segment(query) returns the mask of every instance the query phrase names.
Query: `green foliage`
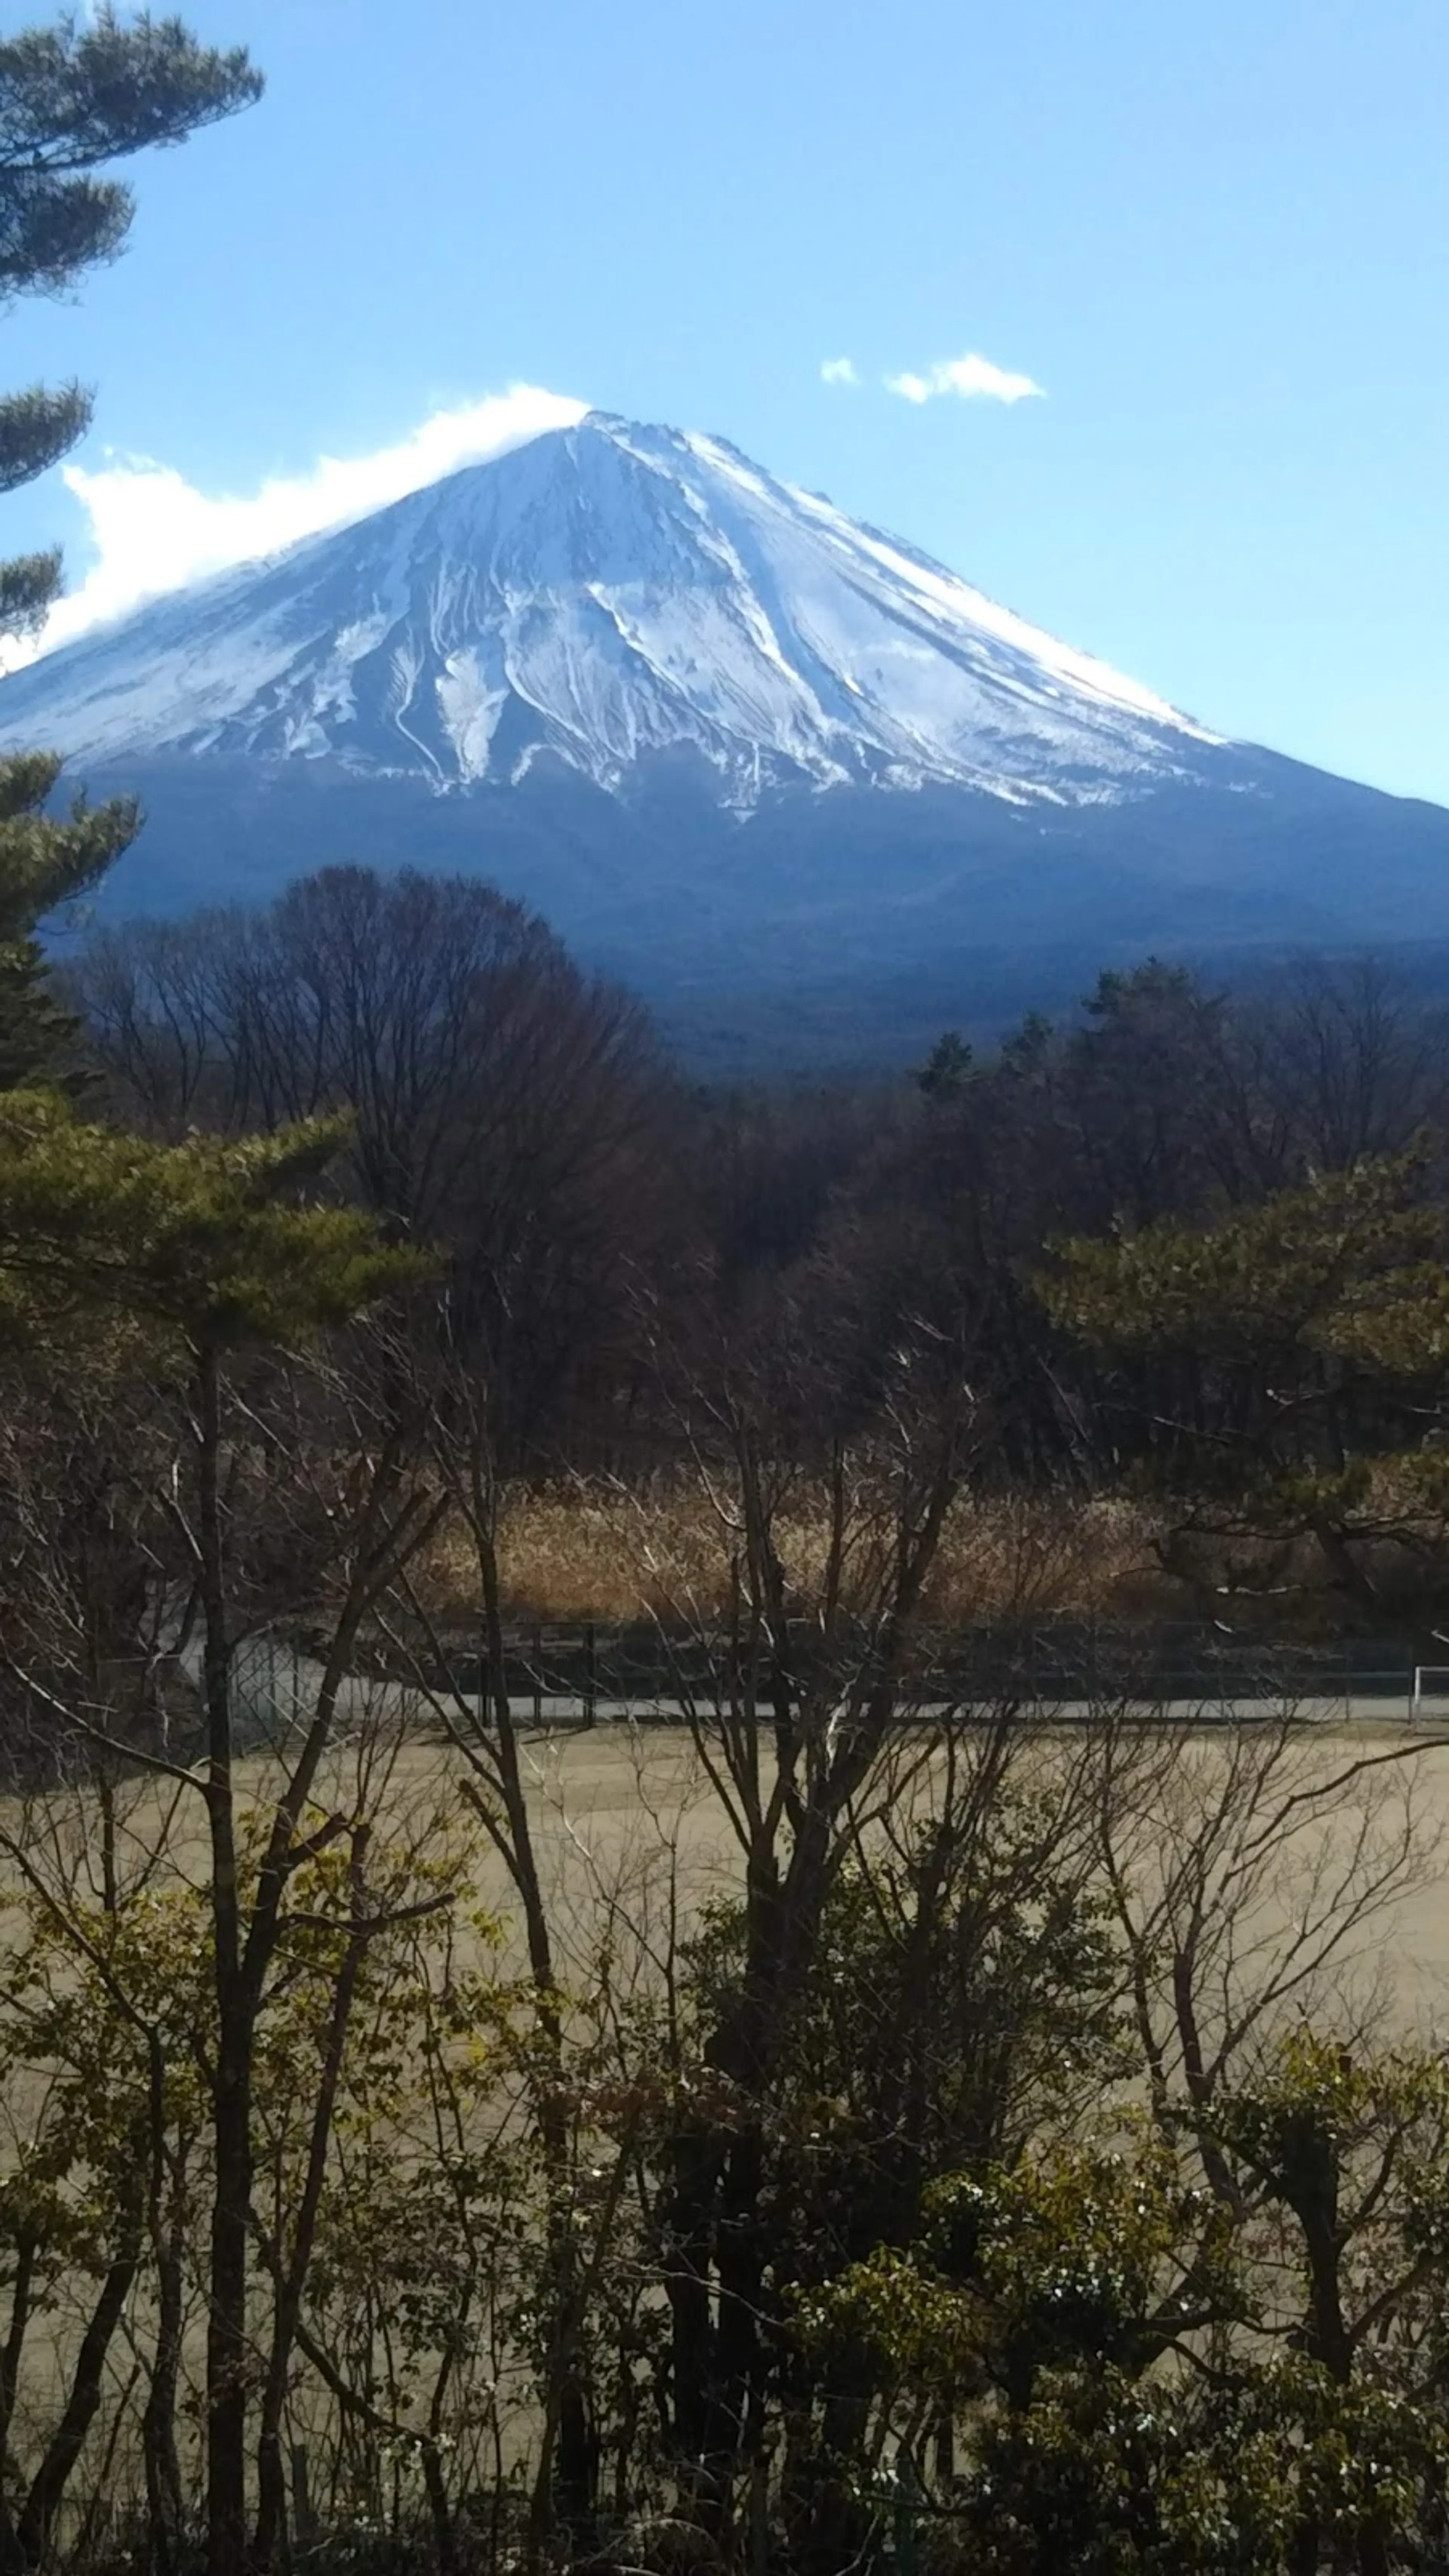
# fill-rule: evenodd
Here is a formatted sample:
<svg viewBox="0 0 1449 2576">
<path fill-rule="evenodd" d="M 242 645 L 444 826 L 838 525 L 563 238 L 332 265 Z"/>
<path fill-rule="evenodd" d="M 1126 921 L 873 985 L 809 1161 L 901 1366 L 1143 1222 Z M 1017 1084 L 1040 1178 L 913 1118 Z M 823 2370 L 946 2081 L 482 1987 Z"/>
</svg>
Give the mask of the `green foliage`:
<svg viewBox="0 0 1449 2576">
<path fill-rule="evenodd" d="M 132 192 L 115 178 L 94 175 L 105 165 L 149 146 L 170 144 L 256 100 L 262 84 L 244 51 L 203 47 L 177 18 L 122 18 L 107 4 L 93 13 L 19 31 L 0 41 L 0 308 L 26 294 L 63 294 L 86 269 L 118 256 L 133 217 Z M 66 819 L 45 815 L 60 763 L 37 755 L 0 762 L 0 1089 L 58 1078 L 73 1053 L 75 1029 L 50 990 L 35 932 L 47 915 L 91 886 L 135 836 L 138 812 L 127 799 L 92 810 L 77 802 Z M 47 470 L 82 437 L 92 418 L 92 396 L 79 383 L 48 388 L 39 384 L 0 399 L 0 491 L 11 491 Z M 63 585 L 60 552 L 47 550 L 0 562 L 0 637 L 34 634 Z"/>
<path fill-rule="evenodd" d="M 0 1101 L 0 1283 L 14 1328 L 51 1332 L 62 1314 L 121 1315 L 168 1329 L 192 1345 L 214 1347 L 255 1337 L 286 1342 L 349 1319 L 358 1309 L 425 1275 L 422 1255 L 385 1244 L 373 1219 L 354 1209 L 307 1200 L 347 1137 L 345 1120 L 314 1120 L 270 1136 L 231 1140 L 199 1135 L 174 1148 L 83 1121 L 69 1104 L 45 1093 L 15 1093 Z"/>
<path fill-rule="evenodd" d="M 1040 2374 L 1072 2366 L 1120 2370 L 1135 2378 L 1189 2326 L 1232 2312 L 1241 2301 L 1224 2213 L 1184 2178 L 1175 2154 L 1153 2131 L 1142 2129 L 1124 2149 L 1068 2142 L 1016 2165 L 945 2177 L 927 2193 L 923 2238 L 908 2257 L 880 2249 L 802 2305 L 802 2326 L 816 2341 L 841 2334 L 874 2350 L 896 2380 L 945 2397 L 962 2382 L 995 2386 L 1015 2407 L 1029 2404 Z"/>
<path fill-rule="evenodd" d="M 60 548 L 51 548 L 0 561 L 0 639 L 34 635 L 41 626 L 61 587 L 62 559 Z"/>
<path fill-rule="evenodd" d="M 1246 2365 L 1228 2380 L 1160 2382 L 1148 2390 L 1119 2371 L 1062 2375 L 1045 2385 L 1031 2409 L 996 2419 L 987 2427 L 962 2520 L 982 2576 L 1156 2576 L 1296 2576 L 1302 2569 L 1381 2564 L 1357 2554 L 1364 2537 L 1411 2530 L 1441 2467 L 1445 2445 L 1439 2421 L 1368 2382 L 1343 2391 L 1307 2364 Z"/>
<path fill-rule="evenodd" d="M 952 1104 L 960 1101 L 970 1079 L 973 1063 L 972 1049 L 954 1029 L 943 1034 L 924 1066 L 915 1076 L 917 1087 L 931 1104 Z"/>
<path fill-rule="evenodd" d="M 83 387 L 73 384 L 57 388 L 34 387 L 0 399 L 0 492 L 12 491 L 48 469 L 77 442 L 91 423 L 92 400 Z"/>
<path fill-rule="evenodd" d="M 96 808 L 77 798 L 64 821 L 44 811 L 59 776 L 60 760 L 42 753 L 0 758 L 0 1093 L 69 1073 L 75 1061 L 75 1021 L 55 996 L 35 925 L 91 888 L 134 837 L 140 815 L 133 799 L 116 799 Z"/>
<path fill-rule="evenodd" d="M 45 2113 L 29 2140 L 23 2206 L 6 2199 L 6 2230 L 37 2232 L 54 2254 L 73 2255 L 81 2230 L 94 2266 L 106 2260 L 120 2228 L 130 2218 L 145 2170 L 144 2143 L 152 2120 L 194 2135 L 201 2119 L 202 2089 L 198 2045 L 203 2036 L 210 1963 L 202 1912 L 192 1891 L 146 1889 L 122 1907 L 80 1902 L 63 1914 L 31 1892 L 15 1898 L 0 1988 L 0 2072 L 7 2094 L 26 2089 L 42 2099 Z M 49 2188 L 43 2203 L 37 2188 L 42 2175 Z"/>
<path fill-rule="evenodd" d="M 1192 1225 L 1162 1219 L 1131 1233 L 1059 1243 L 1037 1287 L 1052 1318 L 1108 1362 L 1112 1404 L 1150 1428 L 1144 1467 L 1162 1488 L 1188 1494 L 1197 1510 L 1187 1527 L 1274 1538 L 1309 1532 L 1322 1548 L 1335 1583 L 1370 1601 L 1373 1587 L 1354 1545 L 1413 1514 L 1430 1522 L 1449 1506 L 1438 1411 L 1449 1383 L 1449 1285 L 1443 1213 L 1429 1198 L 1425 1154 L 1417 1150 L 1318 1175 L 1302 1186 Z"/>
<path fill-rule="evenodd" d="M 1209 2444 L 1204 2409 L 1193 2393 L 1176 2387 L 1145 2395 L 1131 2378 L 1109 2368 L 1088 2382 L 1068 2375 L 1044 2389 L 1036 2404 L 989 2426 L 963 2521 L 984 2576 L 1049 2576 L 1069 2567 L 1076 2576 L 1173 2576 L 1186 2567 L 1196 2576 L 1262 2576 L 1283 2566 L 1281 2548 L 1294 2523 L 1288 2493 L 1242 2441 Z"/>
<path fill-rule="evenodd" d="M 880 2237 L 897 2246 L 914 2241 L 928 2185 L 972 2153 L 985 2161 L 1014 2151 L 1037 2126 L 1063 2117 L 1122 2065 L 1118 1959 L 1100 1902 L 1053 1858 L 1051 1810 L 1002 1793 L 986 1834 L 959 1851 L 942 1851 L 928 1826 L 906 1839 L 897 1857 L 852 1858 L 839 1871 L 826 1904 L 811 1972 L 790 2000 L 789 2039 L 772 2113 L 777 2194 L 791 2210 L 796 2279 L 818 2277 Z M 743 1908 L 733 1899 L 708 1906 L 689 1953 L 691 2002 L 703 2030 L 726 2023 L 746 1972 Z"/>
<path fill-rule="evenodd" d="M 500 1927 L 467 1903 L 476 1850 L 470 1837 L 437 1820 L 420 1851 L 415 1834 L 379 1835 L 357 1826 L 296 1869 L 290 1880 L 274 1971 L 260 2003 L 254 2105 L 258 2230 L 272 2229 L 271 2271 L 285 2266 L 314 2148 L 320 2072 L 328 2052 L 343 1961 L 354 1942 L 360 1885 L 369 1925 L 347 2021 L 327 2163 L 315 2311 L 325 2311 L 341 2287 L 355 2300 L 368 2273 L 396 2281 L 402 2266 L 423 2277 L 447 2252 L 438 2217 L 457 2174 L 429 2204 L 433 2159 L 422 2152 L 445 2073 L 487 2095 L 506 2005 L 492 1971 Z M 207 1889 L 153 1875 L 139 1816 L 130 1877 L 107 1902 L 78 1886 L 60 1898 L 25 1871 L 0 1907 L 0 2093 L 29 2112 L 0 2189 L 0 2286 L 9 2291 L 15 2359 L 41 2316 L 65 2317 L 78 2275 L 99 2278 L 120 2248 L 185 2227 L 210 2185 L 209 2076 L 217 2051 L 214 1951 Z M 243 1898 L 252 1900 L 268 1819 L 249 1817 L 242 1852 Z M 480 1962 L 468 1978 L 449 1979 L 449 1942 L 463 1923 Z M 420 2352 L 401 2313 L 392 2318 L 412 2362 Z M 314 1835 L 333 1821 L 315 1810 L 305 1821 Z"/>
<path fill-rule="evenodd" d="M 1238 2087 L 1211 2116 L 1214 2134 L 1250 2167 L 1268 2191 L 1292 2203 L 1302 2171 L 1330 2158 L 1335 2169 L 1336 2226 L 1341 2234 L 1349 2223 L 1344 2184 L 1351 2163 L 1367 2151 L 1375 2162 L 1391 2142 L 1400 2190 L 1423 2169 L 1426 2155 L 1437 2173 L 1449 2124 L 1449 2071 L 1438 2056 L 1411 2049 L 1364 2054 L 1306 2028 L 1288 2034 L 1254 2083 Z"/>
<path fill-rule="evenodd" d="M 89 17 L 21 30 L 0 42 L 0 307 L 25 294 L 63 294 L 86 269 L 118 256 L 131 222 L 135 201 L 124 183 L 94 174 L 109 163 L 154 145 L 172 144 L 257 99 L 262 83 L 243 50 L 220 51 L 199 44 L 179 19 L 142 15 L 126 22 L 108 5 Z M 83 434 L 91 419 L 91 396 L 74 384 L 52 389 L 36 386 L 0 402 L 0 490 L 10 490 L 47 469 Z M 0 632 L 33 627 L 60 588 L 59 558 L 39 555 L 11 565 L 0 579 Z"/>
<path fill-rule="evenodd" d="M 1412 1154 L 1320 1176 L 1304 1186 L 1197 1228 L 1165 1220 L 1111 1240 L 1070 1242 L 1056 1247 L 1054 1267 L 1040 1285 L 1055 1318 L 1100 1348 L 1122 1352 L 1185 1352 L 1253 1370 L 1295 1355 L 1302 1361 L 1333 1361 L 1409 1378 L 1439 1371 L 1449 1353 L 1449 1277 L 1443 1265 L 1443 1219 L 1423 1198 L 1421 1159 Z"/>
<path fill-rule="evenodd" d="M 255 101 L 263 84 L 243 49 L 220 51 L 200 45 L 179 19 L 142 15 L 126 21 L 109 5 L 82 19 L 66 16 L 51 26 L 24 29 L 0 43 L 0 303 L 23 293 L 63 293 L 84 269 L 118 255 L 133 215 L 133 198 L 123 183 L 91 175 L 106 164 L 149 147 L 178 143 L 200 128 Z"/>
<path fill-rule="evenodd" d="M 1131 2115 L 1113 2146 L 1072 2141 L 1006 2166 L 945 2178 L 927 2194 L 927 2229 L 907 2254 L 882 2247 L 800 2302 L 799 2329 L 821 2366 L 839 2370 L 842 2353 L 874 2358 L 900 2438 L 946 2409 L 964 2426 L 968 2447 L 953 2514 L 967 2564 L 993 2576 L 1048 2576 L 1063 2566 L 1104 2576 L 1293 2576 L 1306 2566 L 1397 2566 L 1434 2524 L 1449 2447 L 1440 2403 L 1449 2077 L 1432 2051 L 1353 2052 L 1305 2028 L 1287 2036 L 1256 2077 L 1219 2100 L 1207 2121 L 1241 2181 L 1235 2197 L 1188 2179 L 1189 2150 L 1201 2116 L 1184 2109 L 1166 2131 Z"/>
<path fill-rule="evenodd" d="M 1203 2191 L 1185 2181 L 1177 2158 L 1160 2136 L 1144 2128 L 1125 2149 L 1070 2142 L 978 2181 L 955 2176 L 930 2196 L 937 2261 L 979 2302 L 995 2376 L 1019 2403 L 1044 2368 L 1086 2360 L 1139 2373 L 1189 2322 L 1230 2312 L 1239 2300 L 1223 2214 Z"/>
</svg>

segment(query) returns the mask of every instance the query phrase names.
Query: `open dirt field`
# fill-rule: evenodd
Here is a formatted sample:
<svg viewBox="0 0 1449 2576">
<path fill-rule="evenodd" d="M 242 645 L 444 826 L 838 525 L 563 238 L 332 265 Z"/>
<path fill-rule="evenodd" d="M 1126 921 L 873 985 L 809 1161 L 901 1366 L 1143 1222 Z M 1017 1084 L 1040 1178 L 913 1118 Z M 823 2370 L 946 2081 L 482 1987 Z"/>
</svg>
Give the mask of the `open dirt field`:
<svg viewBox="0 0 1449 2576">
<path fill-rule="evenodd" d="M 657 1723 L 558 1728 L 525 1737 L 525 1763 L 540 1867 L 563 1958 L 582 1962 L 606 1918 L 637 1947 L 642 1970 L 682 1920 L 739 1880 L 740 1849 L 720 1796 L 687 1728 Z M 1449 2026 L 1449 1739 L 1367 1720 L 1306 1730 L 1291 1754 L 1291 1790 L 1311 1795 L 1370 1763 L 1376 1792 L 1398 1808 L 1411 1801 L 1420 1860 L 1405 1891 L 1376 1913 L 1346 1951 L 1358 1981 L 1373 1981 L 1399 2027 Z M 423 1846 L 454 1833 L 468 1812 L 462 1790 L 468 1768 L 456 1746 L 413 1736 L 336 1749 L 316 1787 L 319 1811 L 356 1812 L 360 1798 L 376 1804 L 381 1826 Z M 204 1863 L 203 1818 L 196 1794 L 161 1792 L 148 1783 L 123 1800 L 120 1851 L 139 1867 L 164 1837 L 172 1870 L 199 1877 Z M 1185 1729 L 1173 1755 L 1179 1813 L 1213 1794 L 1231 1731 Z M 1080 1734 L 1042 1732 L 1018 1756 L 1017 1785 L 1052 1776 L 1063 1761 L 1082 1759 Z M 1344 1844 L 1362 1830 L 1362 1777 L 1347 1780 L 1341 1804 L 1332 1790 L 1314 1847 Z M 516 1905 L 503 1863 L 481 1837 L 476 1872 L 479 1899 L 509 1927 Z M 932 1804 L 931 1770 L 904 1763 L 900 1798 L 922 1812 Z M 27 1826 L 69 1839 L 79 1831 L 74 1804 L 65 1801 L 46 1816 L 32 1809 Z M 260 1758 L 240 1767 L 244 1787 L 263 1804 L 273 1775 Z M 1302 1847 L 1295 1845 L 1284 1871 L 1303 1869 Z"/>
</svg>

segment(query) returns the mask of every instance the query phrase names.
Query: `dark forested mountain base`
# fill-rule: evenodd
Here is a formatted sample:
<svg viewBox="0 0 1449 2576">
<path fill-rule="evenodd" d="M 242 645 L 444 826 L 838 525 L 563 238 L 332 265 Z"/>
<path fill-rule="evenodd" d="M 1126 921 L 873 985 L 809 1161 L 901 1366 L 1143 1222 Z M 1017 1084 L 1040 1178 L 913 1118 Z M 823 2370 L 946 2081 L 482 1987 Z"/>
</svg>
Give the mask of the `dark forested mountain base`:
<svg viewBox="0 0 1449 2576">
<path fill-rule="evenodd" d="M 541 762 L 522 787 L 434 793 L 414 780 L 351 776 L 333 763 L 237 763 L 203 757 L 133 761 L 123 772 L 147 816 L 136 846 L 101 895 L 104 917 L 188 912 L 206 903 L 256 903 L 320 865 L 353 864 L 475 874 L 538 909 L 584 962 L 628 983 L 656 1008 L 683 1056 L 717 1072 L 902 1065 L 945 1023 L 999 1035 L 1029 1008 L 1064 1009 L 1104 963 L 1125 965 L 1149 952 L 1208 962 L 1233 976 L 1284 955 L 1449 941 L 1449 816 L 1245 753 L 1241 793 L 1159 790 L 1148 805 L 1079 810 L 1048 823 L 986 797 L 929 788 L 907 796 L 862 788 L 780 795 L 738 821 L 697 790 L 687 762 L 661 762 L 623 799 Z M 122 776 L 97 770 L 87 781 L 101 794 Z"/>
</svg>

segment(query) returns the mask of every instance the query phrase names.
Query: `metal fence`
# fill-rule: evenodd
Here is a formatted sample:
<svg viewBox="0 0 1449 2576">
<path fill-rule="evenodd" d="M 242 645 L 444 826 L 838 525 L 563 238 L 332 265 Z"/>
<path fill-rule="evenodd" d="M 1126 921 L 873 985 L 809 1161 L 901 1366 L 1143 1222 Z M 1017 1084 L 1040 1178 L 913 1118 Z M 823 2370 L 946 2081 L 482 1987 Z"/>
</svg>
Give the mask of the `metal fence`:
<svg viewBox="0 0 1449 2576">
<path fill-rule="evenodd" d="M 940 1630 L 917 1637 L 899 1691 L 900 1713 L 1015 1707 L 1044 1718 L 1118 1704 L 1205 1721 L 1293 1709 L 1330 1720 L 1340 1710 L 1449 1724 L 1449 1662 L 1425 1661 L 1423 1640 L 1375 1637 L 1340 1639 L 1321 1646 L 1245 1639 L 1197 1624 L 1136 1630 L 1065 1619 L 1028 1626 Z M 747 1669 L 739 1639 L 724 1630 L 670 1631 L 651 1621 L 627 1625 L 518 1623 L 505 1630 L 502 1681 L 514 1718 L 541 1728 L 587 1727 L 619 1721 L 670 1723 L 743 1699 L 749 1689 L 767 1713 L 776 1676 L 767 1653 Z M 229 1682 L 235 1743 L 243 1751 L 285 1747 L 314 1714 L 323 1668 L 285 1636 L 264 1633 L 239 1644 Z M 350 1673 L 339 1694 L 335 1731 L 347 1735 L 386 1720 L 408 1729 L 436 1724 L 439 1699 L 459 1700 L 486 1718 L 500 1681 L 482 1655 L 458 1653 L 445 1668 Z M 869 1638 L 837 1636 L 829 1648 L 804 1621 L 789 1631 L 785 1659 L 795 1693 L 814 1675 L 835 1689 L 868 1673 Z M 200 1686 L 200 1643 L 193 1638 L 176 1659 L 194 1689 Z M 191 1739 L 194 1715 L 179 1704 L 168 1708 L 178 1742 Z"/>
<path fill-rule="evenodd" d="M 1044 1709 L 1117 1700 L 1204 1705 L 1372 1702 L 1407 1710 L 1413 1702 L 1419 1653 L 1412 1640 L 1348 1639 L 1321 1646 L 1248 1640 L 1186 1625 L 1141 1632 L 1060 1621 L 1017 1630 L 955 1629 L 921 1636 L 913 1646 L 904 1694 L 915 1705 L 967 1706 L 1015 1702 Z M 620 1626 L 587 1623 L 511 1627 L 505 1634 L 502 1684 L 517 1715 L 590 1724 L 611 1716 L 712 1705 L 722 1696 L 737 1696 L 749 1679 L 761 1697 L 768 1697 L 772 1666 L 765 1655 L 747 1672 L 738 1640 L 726 1632 L 671 1633 L 652 1623 Z M 817 1633 L 804 1623 L 789 1634 L 787 1663 L 798 1682 L 822 1659 L 831 1673 L 868 1665 L 868 1638 L 838 1640 L 827 1654 Z M 468 1655 L 431 1677 L 433 1685 L 481 1702 L 497 1691 L 498 1679 L 482 1656 Z"/>
</svg>

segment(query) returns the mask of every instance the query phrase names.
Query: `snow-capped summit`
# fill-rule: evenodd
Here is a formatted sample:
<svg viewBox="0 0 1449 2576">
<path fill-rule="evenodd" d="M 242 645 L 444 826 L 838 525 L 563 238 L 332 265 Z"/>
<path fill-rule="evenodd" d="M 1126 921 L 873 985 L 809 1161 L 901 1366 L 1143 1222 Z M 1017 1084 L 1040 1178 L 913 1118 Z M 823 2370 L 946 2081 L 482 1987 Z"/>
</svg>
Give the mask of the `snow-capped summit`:
<svg viewBox="0 0 1449 2576">
<path fill-rule="evenodd" d="M 760 1030 L 759 996 L 775 989 L 773 1049 L 799 1057 L 914 1044 L 955 1020 L 1070 996 L 1096 967 L 1158 951 L 1449 939 L 1449 813 L 1385 796 L 1208 732 L 1138 685 L 1025 623 L 931 560 L 769 475 L 724 441 L 594 414 L 273 558 L 165 598 L 42 658 L 0 685 L 0 749 L 43 743 L 69 754 L 73 784 L 140 791 L 149 820 L 100 898 L 112 914 L 263 898 L 319 864 L 351 861 L 477 872 L 539 907 L 581 954 L 663 1000 L 685 1033 Z"/>
<path fill-rule="evenodd" d="M 46 659 L 0 694 L 0 739 L 23 736 L 42 707 L 47 734 L 78 759 L 161 752 L 215 753 L 276 760 L 335 758 L 354 770 L 414 774 L 441 788 L 518 778 L 544 750 L 611 792 L 647 754 L 692 747 L 718 775 L 720 799 L 740 811 L 778 784 L 969 787 L 1017 803 L 1076 804 L 1131 795 L 1186 770 L 1209 737 L 1148 691 L 1028 625 L 928 559 L 762 471 L 725 442 L 594 414 L 277 557 L 166 599 Z"/>
</svg>

